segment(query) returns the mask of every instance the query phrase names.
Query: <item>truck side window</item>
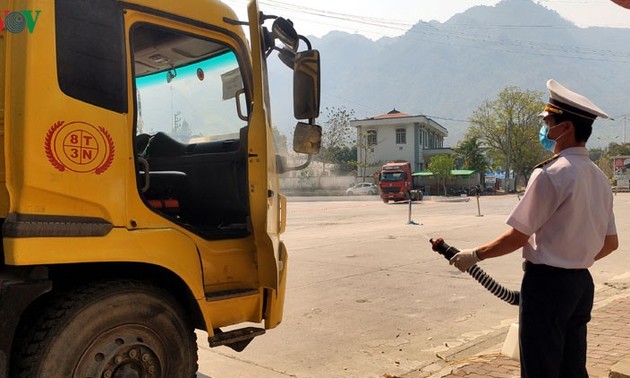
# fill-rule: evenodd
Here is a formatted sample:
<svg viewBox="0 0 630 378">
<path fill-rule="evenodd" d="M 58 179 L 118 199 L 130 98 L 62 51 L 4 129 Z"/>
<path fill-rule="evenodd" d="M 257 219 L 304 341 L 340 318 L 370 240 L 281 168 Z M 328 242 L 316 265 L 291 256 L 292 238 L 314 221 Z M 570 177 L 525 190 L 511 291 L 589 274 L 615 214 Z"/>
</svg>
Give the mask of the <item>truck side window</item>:
<svg viewBox="0 0 630 378">
<path fill-rule="evenodd" d="M 100 107 L 121 113 L 127 112 L 127 79 L 123 13 L 117 2 L 110 0 L 60 0 L 55 2 L 56 39 L 57 55 L 57 68 L 59 85 L 62 91 L 69 96 Z"/>
<path fill-rule="evenodd" d="M 145 23 L 133 25 L 130 33 L 134 66 L 134 81 L 136 104 L 136 154 L 141 157 L 144 165 L 137 171 L 143 200 L 151 209 L 207 239 L 238 238 L 248 236 L 249 199 L 247 181 L 247 122 L 239 116 L 236 102 L 244 99 L 244 86 L 236 53 L 229 46 L 217 41 Z M 149 168 L 149 180 L 145 179 Z"/>
<path fill-rule="evenodd" d="M 235 144 L 239 139 L 240 128 L 246 126 L 246 122 L 240 119 L 236 110 L 236 99 L 243 86 L 237 58 L 234 52 L 223 44 L 147 25 L 141 25 L 132 29 L 132 34 L 138 119 L 137 134 L 146 133 L 152 135 L 161 132 L 184 144 L 197 144 L 220 141 L 232 140 Z"/>
</svg>

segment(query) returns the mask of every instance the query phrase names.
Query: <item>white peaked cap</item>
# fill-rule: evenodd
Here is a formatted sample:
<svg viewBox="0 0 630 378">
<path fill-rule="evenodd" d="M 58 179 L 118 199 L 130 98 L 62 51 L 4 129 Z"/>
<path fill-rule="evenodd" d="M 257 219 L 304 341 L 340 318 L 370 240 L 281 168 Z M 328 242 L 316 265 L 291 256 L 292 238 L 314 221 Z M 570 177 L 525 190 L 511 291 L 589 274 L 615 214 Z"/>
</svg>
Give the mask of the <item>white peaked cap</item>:
<svg viewBox="0 0 630 378">
<path fill-rule="evenodd" d="M 586 97 L 570 90 L 551 78 L 547 83 L 547 88 L 549 92 L 549 102 L 540 116 L 545 117 L 551 114 L 561 114 L 565 112 L 585 118 L 593 120 L 597 117 L 607 119 L 610 117 L 606 113 Z"/>
</svg>

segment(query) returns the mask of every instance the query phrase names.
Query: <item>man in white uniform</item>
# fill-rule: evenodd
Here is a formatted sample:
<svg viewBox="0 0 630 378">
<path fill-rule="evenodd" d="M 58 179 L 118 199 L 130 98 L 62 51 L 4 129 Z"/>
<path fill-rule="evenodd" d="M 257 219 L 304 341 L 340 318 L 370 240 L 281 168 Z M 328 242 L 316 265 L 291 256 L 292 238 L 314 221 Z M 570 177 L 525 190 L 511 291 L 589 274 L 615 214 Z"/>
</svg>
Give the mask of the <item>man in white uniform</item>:
<svg viewBox="0 0 630 378">
<path fill-rule="evenodd" d="M 608 179 L 590 159 L 585 145 L 592 132 L 592 125 L 596 117 L 608 118 L 607 114 L 585 97 L 569 90 L 552 79 L 546 83 L 550 94 L 549 101 L 541 115 L 545 123 L 540 130 L 540 143 L 555 154 L 552 158 L 538 165 L 532 174 L 523 197 L 506 221 L 511 228 L 493 241 L 473 249 L 462 250 L 451 259 L 451 263 L 463 272 L 481 260 L 501 256 L 522 248 L 525 271 L 521 288 L 519 325 L 521 372 L 522 378 L 589 377 L 586 368 L 586 330 L 593 303 L 594 285 L 588 269 L 597 260 L 606 256 L 619 247 L 613 211 L 613 198 Z"/>
</svg>

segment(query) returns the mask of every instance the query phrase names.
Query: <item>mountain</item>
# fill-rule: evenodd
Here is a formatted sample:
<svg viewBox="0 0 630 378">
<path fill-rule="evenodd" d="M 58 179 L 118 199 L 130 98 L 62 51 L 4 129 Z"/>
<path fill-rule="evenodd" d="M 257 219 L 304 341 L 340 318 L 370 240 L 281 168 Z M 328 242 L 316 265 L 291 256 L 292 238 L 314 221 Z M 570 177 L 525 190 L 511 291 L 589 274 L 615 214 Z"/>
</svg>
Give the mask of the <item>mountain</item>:
<svg viewBox="0 0 630 378">
<path fill-rule="evenodd" d="M 495 100 L 497 94 L 507 86 L 543 92 L 546 101 L 545 81 L 553 78 L 575 91 L 585 94 L 612 116 L 630 114 L 630 43 L 630 29 L 603 28 L 599 27 L 579 28 L 555 12 L 528 0 L 504 0 L 493 6 L 476 6 L 454 16 L 446 22 L 418 22 L 403 36 L 372 41 L 362 36 L 335 31 L 320 38 L 309 37 L 314 47 L 321 51 L 322 89 L 322 111 L 331 106 L 354 109 L 356 117 L 360 119 L 385 113 L 395 108 L 406 113 L 427 115 L 449 129 L 449 136 L 446 145 L 453 146 L 462 138 L 468 126 L 466 120 L 485 100 Z M 286 135 L 291 133 L 292 121 L 290 72 L 271 58 L 269 68 L 274 111 L 274 122 Z M 622 142 L 623 121 L 596 121 L 598 140 L 591 141 L 606 144 L 611 141 Z"/>
</svg>

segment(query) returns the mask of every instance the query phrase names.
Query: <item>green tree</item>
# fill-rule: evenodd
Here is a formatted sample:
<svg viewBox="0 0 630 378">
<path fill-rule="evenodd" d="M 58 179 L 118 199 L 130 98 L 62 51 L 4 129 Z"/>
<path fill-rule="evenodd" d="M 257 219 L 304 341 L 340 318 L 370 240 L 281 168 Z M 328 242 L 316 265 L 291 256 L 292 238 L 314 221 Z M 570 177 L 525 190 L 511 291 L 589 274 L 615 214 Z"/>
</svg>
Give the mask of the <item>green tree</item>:
<svg viewBox="0 0 630 378">
<path fill-rule="evenodd" d="M 595 162 L 596 164 L 608 178 L 612 180 L 614 175 L 614 173 L 613 160 L 611 156 L 605 155 L 607 156 L 602 156 L 597 160 Z"/>
<path fill-rule="evenodd" d="M 589 151 L 589 155 L 590 159 L 594 162 L 598 162 L 602 157 L 606 156 L 607 152 L 607 148 L 597 147 L 595 148 L 590 148 Z"/>
<path fill-rule="evenodd" d="M 350 122 L 354 114 L 354 110 L 349 110 L 343 107 L 326 107 L 325 111 L 324 120 L 322 124 L 323 131 L 322 142 L 322 147 L 318 156 L 318 160 L 322 162 L 323 169 L 325 173 L 327 164 L 336 164 L 335 156 L 338 156 L 338 151 L 344 147 L 349 145 L 353 135 L 353 131 L 350 126 Z"/>
<path fill-rule="evenodd" d="M 550 155 L 540 145 L 538 141 L 538 135 L 541 124 L 539 114 L 545 103 L 541 100 L 543 93 L 536 91 L 523 91 L 516 87 L 509 86 L 499 93 L 496 100 L 490 101 L 485 101 L 470 117 L 471 126 L 466 135 L 470 137 L 477 137 L 488 146 L 488 155 L 505 168 L 506 172 L 513 171 L 516 178 L 522 177 L 524 182 L 528 179 L 537 163 Z"/>
<path fill-rule="evenodd" d="M 339 175 L 343 175 L 356 174 L 357 160 L 356 162 L 357 152 L 357 146 L 348 147 L 350 146 L 344 146 L 342 147 L 338 147 L 333 149 L 332 154 L 332 159 L 335 165 L 333 171 L 334 174 Z"/>
<path fill-rule="evenodd" d="M 368 168 L 380 165 L 380 162 L 373 161 L 373 145 L 368 143 L 368 131 L 357 132 L 356 148 L 357 152 L 357 160 L 356 164 L 358 172 L 358 174 L 362 177 L 362 181 L 366 181 L 366 173 Z"/>
<path fill-rule="evenodd" d="M 600 147 L 589 149 L 589 156 L 607 176 L 612 180 L 615 174 L 613 164 L 613 158 L 620 156 L 630 156 L 630 143 L 619 143 L 611 142 L 607 147 L 603 148 Z"/>
<path fill-rule="evenodd" d="M 455 162 L 454 158 L 448 155 L 439 155 L 433 156 L 430 160 L 428 165 L 428 169 L 438 178 L 438 187 L 441 178 L 443 186 L 444 191 L 444 195 L 446 195 L 446 181 L 451 177 L 451 172 L 455 166 Z"/>
<path fill-rule="evenodd" d="M 618 143 L 613 142 L 608 145 L 607 151 L 607 155 L 610 157 L 617 156 L 630 156 L 630 143 L 622 143 L 620 144 Z"/>
<path fill-rule="evenodd" d="M 454 150 L 457 158 L 461 160 L 462 168 L 476 171 L 483 175 L 489 167 L 487 159 L 483 153 L 481 147 L 482 143 L 479 138 L 473 135 L 469 135 L 457 144 L 457 146 Z"/>
</svg>

